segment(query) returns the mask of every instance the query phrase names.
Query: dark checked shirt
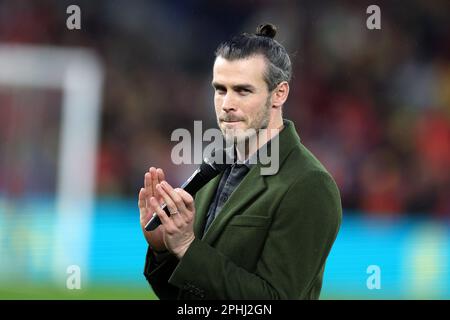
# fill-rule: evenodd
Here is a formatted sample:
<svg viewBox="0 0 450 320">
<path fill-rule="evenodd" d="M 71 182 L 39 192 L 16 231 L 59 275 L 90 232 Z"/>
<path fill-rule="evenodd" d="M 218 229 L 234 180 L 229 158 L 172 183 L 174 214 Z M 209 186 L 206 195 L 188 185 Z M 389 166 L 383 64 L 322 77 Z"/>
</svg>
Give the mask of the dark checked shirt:
<svg viewBox="0 0 450 320">
<path fill-rule="evenodd" d="M 217 216 L 232 193 L 240 183 L 251 168 L 256 165 L 258 158 L 258 153 L 261 149 L 259 150 L 242 163 L 235 163 L 226 169 L 220 181 L 213 201 L 210 205 L 207 215 L 204 231 L 204 235 L 216 216 Z M 236 160 L 236 149 L 225 149 L 229 156 Z M 270 150 L 271 140 L 270 140 L 262 147 Z M 234 157 L 230 156 L 234 150 Z"/>
<path fill-rule="evenodd" d="M 235 163 L 226 169 L 223 174 L 215 194 L 213 202 L 210 205 L 207 215 L 204 233 L 206 232 L 216 216 L 221 210 L 224 205 L 232 193 L 244 178 L 245 176 L 254 164 L 248 160 L 241 164 Z"/>
</svg>

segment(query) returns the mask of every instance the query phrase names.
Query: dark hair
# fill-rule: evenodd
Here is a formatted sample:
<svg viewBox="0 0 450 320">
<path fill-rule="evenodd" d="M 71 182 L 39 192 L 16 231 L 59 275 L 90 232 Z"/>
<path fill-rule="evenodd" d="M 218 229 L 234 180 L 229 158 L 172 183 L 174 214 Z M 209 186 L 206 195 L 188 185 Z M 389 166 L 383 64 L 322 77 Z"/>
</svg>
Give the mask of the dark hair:
<svg viewBox="0 0 450 320">
<path fill-rule="evenodd" d="M 291 61 L 285 48 L 278 42 L 274 40 L 277 30 L 273 24 L 264 24 L 257 27 L 255 34 L 244 33 L 234 37 L 230 40 L 220 44 L 215 53 L 216 57 L 222 57 L 228 60 L 244 59 L 259 54 L 263 55 L 267 62 L 267 68 L 264 75 L 269 91 L 275 89 L 277 85 L 283 81 L 290 81 L 292 73 Z"/>
</svg>

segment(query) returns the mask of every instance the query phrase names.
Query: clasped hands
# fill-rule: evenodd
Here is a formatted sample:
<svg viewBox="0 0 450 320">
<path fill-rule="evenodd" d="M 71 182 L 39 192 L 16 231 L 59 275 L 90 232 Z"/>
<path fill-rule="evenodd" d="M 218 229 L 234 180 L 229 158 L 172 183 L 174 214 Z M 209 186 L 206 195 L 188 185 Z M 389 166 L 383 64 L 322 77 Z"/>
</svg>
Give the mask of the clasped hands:
<svg viewBox="0 0 450 320">
<path fill-rule="evenodd" d="M 138 204 L 140 212 L 140 223 L 146 239 L 150 246 L 157 252 L 168 250 L 180 259 L 181 259 L 195 238 L 193 229 L 193 225 L 195 214 L 194 200 L 192 196 L 182 189 L 178 188 L 174 189 L 165 180 L 163 169 L 151 167 L 144 177 L 144 188 L 140 188 Z M 152 217 L 155 211 L 162 224 L 154 230 L 149 232 L 145 231 L 145 226 Z M 171 214 L 170 218 L 160 206 L 165 203 Z"/>
</svg>

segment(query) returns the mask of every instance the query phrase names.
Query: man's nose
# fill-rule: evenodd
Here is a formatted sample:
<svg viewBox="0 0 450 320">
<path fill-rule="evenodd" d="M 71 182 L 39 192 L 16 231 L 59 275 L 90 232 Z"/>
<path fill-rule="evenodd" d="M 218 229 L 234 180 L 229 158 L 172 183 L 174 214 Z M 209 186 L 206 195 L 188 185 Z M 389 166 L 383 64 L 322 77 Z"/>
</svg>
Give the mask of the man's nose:
<svg viewBox="0 0 450 320">
<path fill-rule="evenodd" d="M 232 96 L 231 94 L 227 93 L 224 98 L 222 102 L 222 108 L 225 112 L 236 111 L 237 108 L 236 101 Z"/>
</svg>

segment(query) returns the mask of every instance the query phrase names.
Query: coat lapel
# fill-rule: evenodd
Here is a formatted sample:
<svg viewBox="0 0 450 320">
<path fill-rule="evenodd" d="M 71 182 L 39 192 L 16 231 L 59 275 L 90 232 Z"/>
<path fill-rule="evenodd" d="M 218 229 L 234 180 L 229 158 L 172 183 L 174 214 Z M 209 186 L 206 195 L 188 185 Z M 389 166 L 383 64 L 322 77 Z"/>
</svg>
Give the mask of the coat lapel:
<svg viewBox="0 0 450 320">
<path fill-rule="evenodd" d="M 195 202 L 196 210 L 194 224 L 194 233 L 196 237 L 201 236 L 203 232 L 203 227 L 206 220 L 206 216 L 211 202 L 220 181 L 223 173 L 221 173 L 207 184 L 202 190 L 198 192 L 197 196 L 195 198 Z"/>
<path fill-rule="evenodd" d="M 240 213 L 242 208 L 246 206 L 250 202 L 258 197 L 267 187 L 264 177 L 260 173 L 260 166 L 255 164 L 232 194 L 212 223 L 203 237 L 202 240 L 208 243 L 212 243 L 216 239 L 232 217 Z"/>
<path fill-rule="evenodd" d="M 245 208 L 249 202 L 257 198 L 267 187 L 265 176 L 261 175 L 261 166 L 259 163 L 253 166 L 246 176 L 232 194 L 212 223 L 207 231 L 203 236 L 202 240 L 210 244 L 214 242 L 233 216 L 240 213 L 242 208 Z M 194 232 L 197 237 L 201 237 L 203 231 L 203 227 L 206 220 L 206 215 L 223 173 L 222 173 L 205 186 L 203 190 L 199 192 L 199 196 L 195 198 L 196 206 L 196 216 L 194 224 Z M 286 128 L 280 132 L 279 164 L 281 169 L 282 165 L 295 145 L 300 145 L 300 140 L 293 123 L 288 120 L 283 120 Z"/>
</svg>

